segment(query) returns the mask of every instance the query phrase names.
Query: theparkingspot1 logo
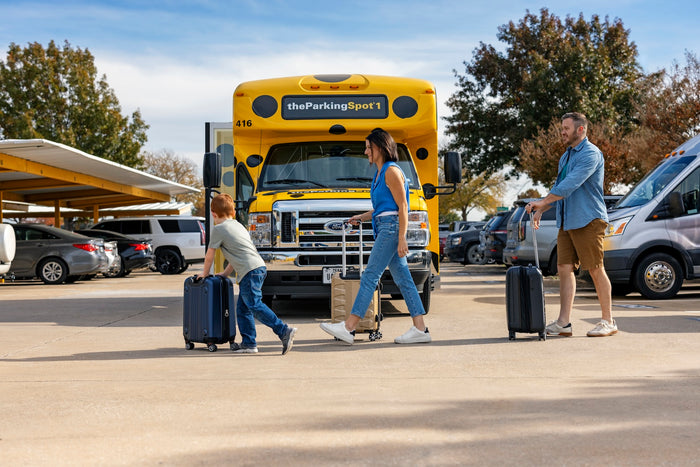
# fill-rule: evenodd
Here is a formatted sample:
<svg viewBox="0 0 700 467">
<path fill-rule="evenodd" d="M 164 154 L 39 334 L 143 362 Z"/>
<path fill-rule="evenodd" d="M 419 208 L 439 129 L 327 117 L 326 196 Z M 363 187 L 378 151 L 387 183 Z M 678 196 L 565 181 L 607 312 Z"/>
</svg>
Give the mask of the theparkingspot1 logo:
<svg viewBox="0 0 700 467">
<path fill-rule="evenodd" d="M 318 119 L 374 119 L 388 118 L 388 98 L 384 95 L 323 95 L 321 96 L 283 96 L 282 101 L 282 118 L 289 120 Z"/>
</svg>

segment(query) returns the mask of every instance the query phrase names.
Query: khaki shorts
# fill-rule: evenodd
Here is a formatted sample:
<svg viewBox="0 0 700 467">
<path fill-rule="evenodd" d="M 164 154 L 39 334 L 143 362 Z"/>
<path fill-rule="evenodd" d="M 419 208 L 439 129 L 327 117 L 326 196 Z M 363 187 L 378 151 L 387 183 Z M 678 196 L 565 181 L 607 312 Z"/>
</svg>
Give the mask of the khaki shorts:
<svg viewBox="0 0 700 467">
<path fill-rule="evenodd" d="M 557 239 L 557 246 L 558 264 L 573 264 L 575 268 L 579 266 L 580 262 L 581 269 L 588 270 L 598 268 L 603 266 L 603 239 L 608 223 L 598 217 L 582 228 L 565 231 L 560 228 Z"/>
</svg>

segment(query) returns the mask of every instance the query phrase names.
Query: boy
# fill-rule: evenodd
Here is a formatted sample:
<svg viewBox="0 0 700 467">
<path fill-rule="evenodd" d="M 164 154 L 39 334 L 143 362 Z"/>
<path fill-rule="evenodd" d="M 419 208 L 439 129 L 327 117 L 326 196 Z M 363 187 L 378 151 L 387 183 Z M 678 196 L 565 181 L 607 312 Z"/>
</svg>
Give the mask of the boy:
<svg viewBox="0 0 700 467">
<path fill-rule="evenodd" d="M 234 202 L 229 194 L 219 194 L 211 200 L 211 216 L 215 225 L 211 233 L 209 246 L 205 256 L 203 273 L 197 276 L 197 279 L 207 277 L 214 261 L 216 249 L 220 249 L 228 264 L 221 275 L 225 277 L 236 271 L 236 280 L 239 285 L 239 295 L 236 312 L 238 328 L 242 338 L 241 344 L 231 343 L 231 350 L 235 353 L 258 353 L 254 318 L 272 329 L 282 342 L 282 356 L 291 350 L 297 328 L 292 328 L 279 319 L 275 313 L 262 302 L 261 287 L 266 276 L 266 268 L 252 241 L 246 228 L 234 219 Z"/>
</svg>

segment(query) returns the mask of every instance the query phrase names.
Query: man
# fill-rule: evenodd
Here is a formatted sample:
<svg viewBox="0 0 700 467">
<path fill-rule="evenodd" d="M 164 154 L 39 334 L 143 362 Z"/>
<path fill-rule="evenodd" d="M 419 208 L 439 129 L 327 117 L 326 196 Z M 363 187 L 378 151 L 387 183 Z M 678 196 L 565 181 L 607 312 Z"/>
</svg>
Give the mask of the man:
<svg viewBox="0 0 700 467">
<path fill-rule="evenodd" d="M 557 224 L 559 231 L 557 239 L 558 271 L 560 278 L 560 311 L 558 319 L 548 324 L 546 328 L 547 335 L 572 336 L 570 317 L 576 290 L 574 270 L 580 264 L 581 268 L 588 270 L 595 286 L 602 313 L 602 319 L 587 335 L 591 337 L 611 336 L 619 331 L 611 313 L 611 285 L 603 266 L 603 240 L 607 223 L 607 214 L 603 196 L 604 162 L 602 152 L 587 139 L 587 121 L 584 114 L 573 112 L 562 116 L 562 137 L 568 148 L 559 161 L 557 180 L 548 195 L 542 199 L 526 205 L 526 212 L 534 212 L 533 225 L 537 230 L 543 212 L 555 205 Z"/>
</svg>

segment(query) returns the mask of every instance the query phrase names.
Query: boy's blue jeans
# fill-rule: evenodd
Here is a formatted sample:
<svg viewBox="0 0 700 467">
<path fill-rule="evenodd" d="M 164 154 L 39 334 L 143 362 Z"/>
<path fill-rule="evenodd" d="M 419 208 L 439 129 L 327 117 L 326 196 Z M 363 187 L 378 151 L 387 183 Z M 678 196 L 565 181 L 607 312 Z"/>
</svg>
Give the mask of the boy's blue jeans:
<svg viewBox="0 0 700 467">
<path fill-rule="evenodd" d="M 242 347 L 256 347 L 256 337 L 255 318 L 261 323 L 271 328 L 276 335 L 281 339 L 287 331 L 288 326 L 281 320 L 277 316 L 269 307 L 262 302 L 262 295 L 261 288 L 267 273 L 266 268 L 263 266 L 249 272 L 243 277 L 239 283 L 239 294 L 236 312 L 238 328 L 240 334 L 242 338 Z"/>
<path fill-rule="evenodd" d="M 384 270 L 388 266 L 394 282 L 399 288 L 408 308 L 411 317 L 426 314 L 409 270 L 406 257 L 399 257 L 397 252 L 399 225 L 398 214 L 375 217 L 376 235 L 367 266 L 362 275 L 358 293 L 353 304 L 352 314 L 363 318 L 372 299 L 373 294 Z"/>
</svg>

